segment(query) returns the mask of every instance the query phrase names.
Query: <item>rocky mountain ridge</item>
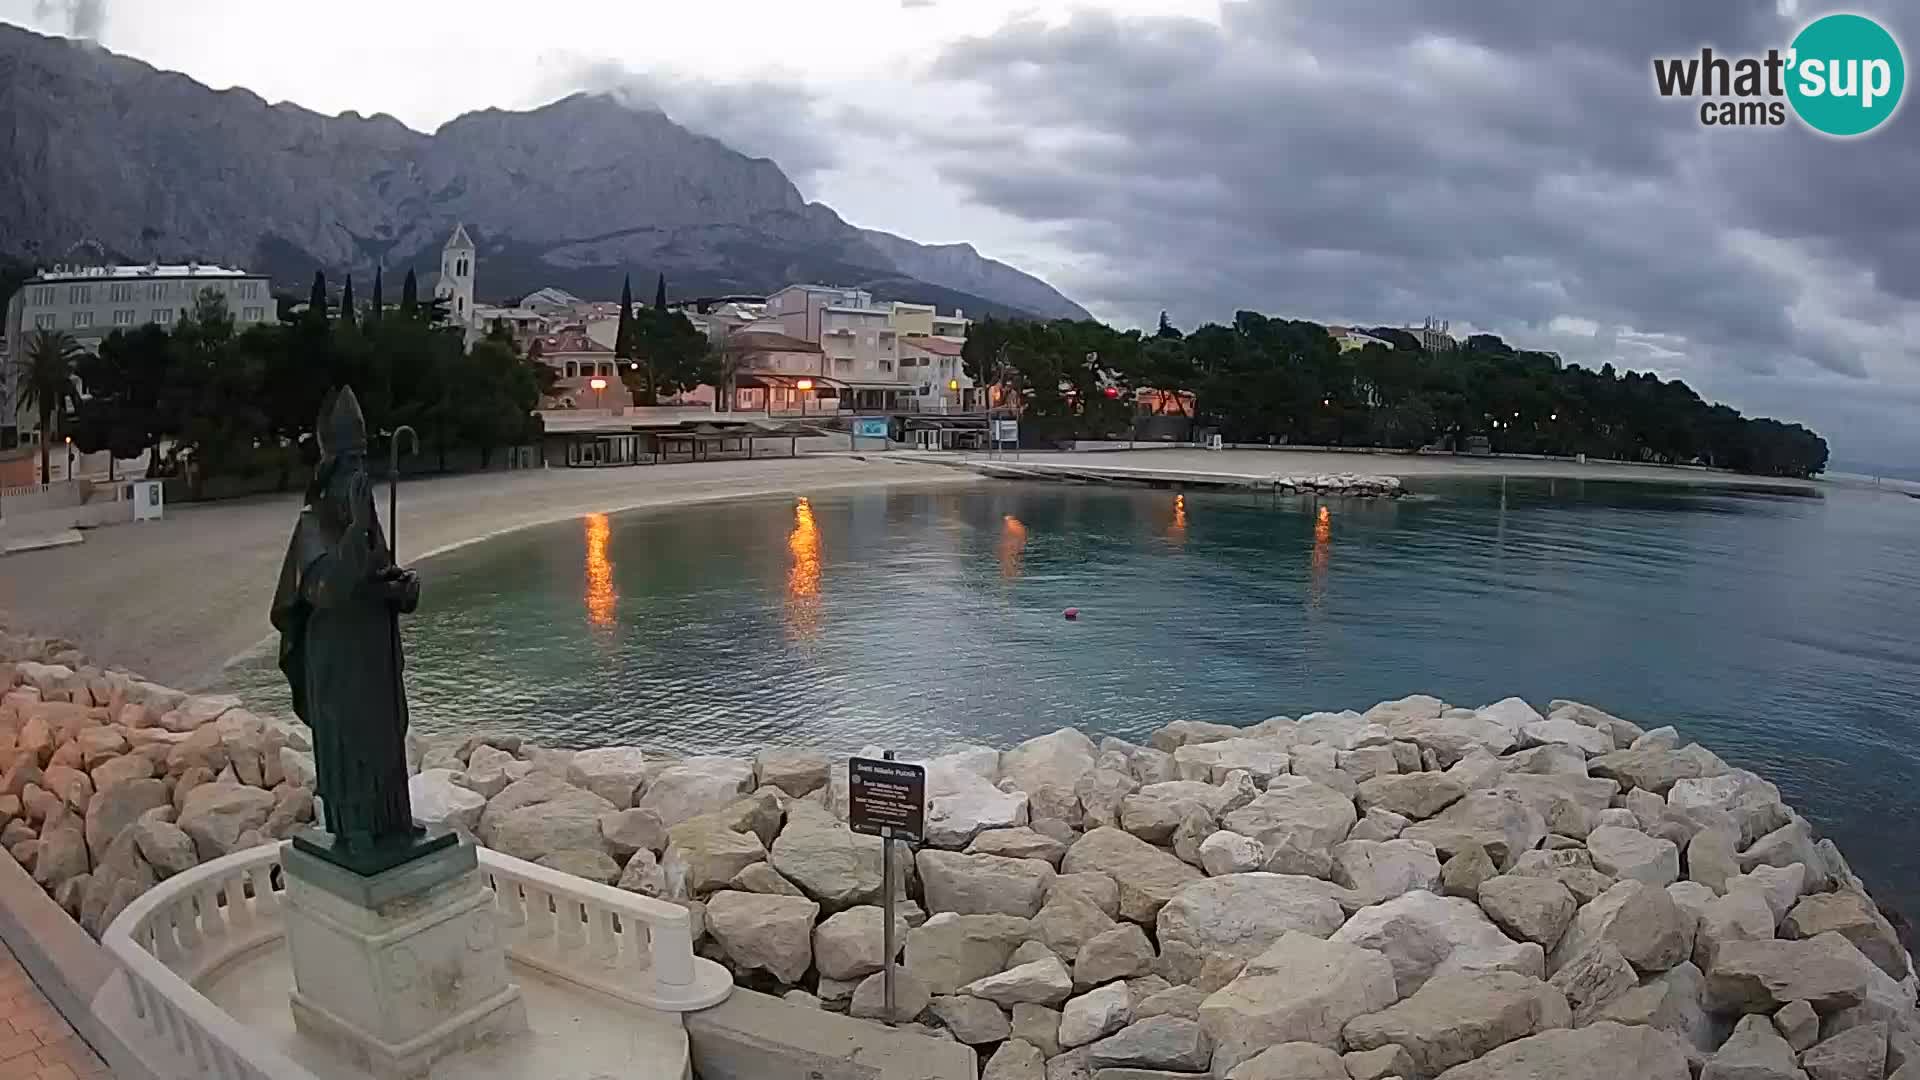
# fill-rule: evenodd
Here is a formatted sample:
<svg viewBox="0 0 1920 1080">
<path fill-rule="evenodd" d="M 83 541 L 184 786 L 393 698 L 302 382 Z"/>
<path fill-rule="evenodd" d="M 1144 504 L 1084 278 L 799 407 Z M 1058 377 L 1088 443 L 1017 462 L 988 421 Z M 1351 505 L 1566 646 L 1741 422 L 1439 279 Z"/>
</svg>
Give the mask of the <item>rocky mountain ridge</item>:
<svg viewBox="0 0 1920 1080">
<path fill-rule="evenodd" d="M 430 135 L 414 131 L 389 116 L 323 115 L 238 88 L 222 91 L 87 44 L 0 25 L 0 254 L 42 263 L 60 261 L 80 246 L 126 260 L 191 258 L 247 265 L 295 288 L 315 269 L 370 273 L 374 265 L 437 272 L 439 247 L 458 221 L 480 246 L 479 294 L 497 302 L 551 284 L 588 296 L 611 296 L 623 274 L 667 273 L 676 295 L 769 291 L 795 280 L 864 285 L 883 298 L 912 298 L 982 312 L 1084 317 L 1086 311 L 1038 279 L 958 245 L 934 247 L 851 226 L 824 204 L 809 203 L 773 161 L 745 156 L 656 112 L 630 108 L 605 95 L 577 94 L 527 112 L 485 109 L 457 117 Z"/>
</svg>

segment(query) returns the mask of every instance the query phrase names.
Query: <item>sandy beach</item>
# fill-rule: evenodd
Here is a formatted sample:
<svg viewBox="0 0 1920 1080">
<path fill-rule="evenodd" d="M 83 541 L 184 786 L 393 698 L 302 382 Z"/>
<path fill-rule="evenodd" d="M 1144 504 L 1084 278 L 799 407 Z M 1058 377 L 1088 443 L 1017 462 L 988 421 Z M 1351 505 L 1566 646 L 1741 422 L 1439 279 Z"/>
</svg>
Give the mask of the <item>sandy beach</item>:
<svg viewBox="0 0 1920 1080">
<path fill-rule="evenodd" d="M 216 686 L 222 667 L 270 634 L 266 612 L 299 497 L 287 495 L 172 507 L 163 522 L 91 530 L 82 544 L 0 558 L 0 607 L 15 627 L 67 637 L 93 655 L 185 689 Z M 961 455 L 901 452 L 860 456 L 824 455 L 782 460 L 730 461 L 642 468 L 530 470 L 410 481 L 401 486 L 399 547 L 406 562 L 511 530 L 596 513 L 750 497 L 802 494 L 875 486 L 992 483 L 957 467 Z M 1506 458 L 1469 458 L 1305 451 L 1155 449 L 1121 453 L 1024 453 L 1021 461 L 1260 476 L 1348 472 L 1402 477 L 1416 493 L 1424 481 L 1499 477 L 1619 481 L 1813 492 L 1817 484 L 1699 470 Z"/>
</svg>

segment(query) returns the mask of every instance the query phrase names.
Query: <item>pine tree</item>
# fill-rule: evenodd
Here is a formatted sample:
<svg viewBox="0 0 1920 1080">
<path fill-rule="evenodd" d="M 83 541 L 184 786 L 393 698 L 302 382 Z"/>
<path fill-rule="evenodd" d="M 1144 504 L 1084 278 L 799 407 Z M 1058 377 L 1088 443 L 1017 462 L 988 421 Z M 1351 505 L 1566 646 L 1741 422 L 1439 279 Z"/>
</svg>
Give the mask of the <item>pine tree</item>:
<svg viewBox="0 0 1920 1080">
<path fill-rule="evenodd" d="M 633 358 L 632 300 L 630 274 L 623 281 L 614 352 L 617 359 L 626 360 Z"/>
<path fill-rule="evenodd" d="M 400 310 L 403 317 L 412 318 L 417 317 L 418 307 L 418 294 L 416 274 L 413 269 L 409 268 L 404 279 Z"/>
<path fill-rule="evenodd" d="M 340 322 L 346 326 L 353 326 L 356 322 L 355 304 L 354 300 L 352 276 L 349 272 L 344 284 L 340 306 Z"/>
<path fill-rule="evenodd" d="M 327 316 L 327 290 L 324 272 L 316 269 L 310 294 L 307 318 L 325 323 Z"/>
<path fill-rule="evenodd" d="M 658 311 L 665 311 L 667 306 L 667 293 L 664 273 L 660 273 L 657 280 L 654 308 Z"/>
<path fill-rule="evenodd" d="M 383 291 L 382 268 L 376 265 L 376 272 L 372 290 L 371 301 L 367 320 L 370 325 L 375 325 L 379 322 L 383 306 Z"/>
</svg>

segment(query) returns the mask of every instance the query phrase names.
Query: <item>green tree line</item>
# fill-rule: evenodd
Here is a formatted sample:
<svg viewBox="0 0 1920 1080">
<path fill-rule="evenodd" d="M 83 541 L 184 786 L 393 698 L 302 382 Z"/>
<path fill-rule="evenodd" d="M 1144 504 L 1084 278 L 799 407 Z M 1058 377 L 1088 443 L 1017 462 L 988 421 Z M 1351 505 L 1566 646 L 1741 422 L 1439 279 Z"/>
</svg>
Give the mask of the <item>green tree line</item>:
<svg viewBox="0 0 1920 1080">
<path fill-rule="evenodd" d="M 483 469 L 496 449 L 537 439 L 541 424 L 533 412 L 552 379 L 547 367 L 521 355 L 508 334 L 497 329 L 467 349 L 461 328 L 447 325 L 441 303 L 420 301 L 411 271 L 397 307 L 384 304 L 382 279 L 376 274 L 371 301 L 364 309 L 354 301 L 351 278 L 331 311 L 324 276 L 316 274 L 308 308 L 279 322 L 237 329 L 223 297 L 205 290 L 171 327 L 153 324 L 110 333 L 94 353 L 76 352 L 71 377 L 78 387 L 65 428 L 84 451 L 109 450 L 122 459 L 150 451 L 153 475 L 186 475 L 197 493 L 212 476 L 271 474 L 282 490 L 315 455 L 312 433 L 324 395 L 335 386 L 352 385 L 364 411 L 371 439 L 377 443 L 400 425 L 412 425 L 444 471 L 449 449 L 476 447 Z"/>
<path fill-rule="evenodd" d="M 1365 331 L 1387 342 L 1344 351 L 1321 324 L 1242 311 L 1230 325 L 1208 324 L 1184 334 L 1162 317 L 1156 332 L 1120 331 L 1094 321 L 1011 321 L 988 319 L 973 324 L 962 357 L 968 374 L 980 385 L 1002 385 L 1022 400 L 1022 426 L 1041 439 L 1124 437 L 1137 412 L 1151 401 L 1219 431 L 1227 441 L 1419 449 L 1425 447 L 1464 449 L 1481 437 L 1497 453 L 1542 454 L 1670 464 L 1695 463 L 1762 475 L 1808 477 L 1825 470 L 1829 451 L 1823 437 L 1797 424 L 1746 416 L 1725 405 L 1708 403 L 1683 382 L 1646 373 L 1564 364 L 1556 354 L 1514 348 L 1495 335 L 1475 335 L 1451 350 L 1428 351 L 1413 333 L 1388 327 Z"/>
</svg>

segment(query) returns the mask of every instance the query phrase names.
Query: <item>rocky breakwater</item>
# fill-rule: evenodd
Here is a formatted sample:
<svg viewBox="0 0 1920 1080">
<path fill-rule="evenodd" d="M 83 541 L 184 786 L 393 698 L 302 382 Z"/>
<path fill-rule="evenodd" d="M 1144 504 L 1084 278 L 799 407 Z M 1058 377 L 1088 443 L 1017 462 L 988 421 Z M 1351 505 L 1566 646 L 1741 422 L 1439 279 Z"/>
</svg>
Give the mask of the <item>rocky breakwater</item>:
<svg viewBox="0 0 1920 1080">
<path fill-rule="evenodd" d="M 1399 477 L 1369 474 L 1338 473 L 1306 476 L 1278 476 L 1273 478 L 1271 486 L 1284 493 L 1320 494 L 1336 496 L 1397 498 L 1404 494 L 1403 483 Z"/>
<path fill-rule="evenodd" d="M 233 696 L 192 696 L 123 671 L 98 669 L 64 641 L 0 633 L 0 844 L 84 928 L 97 938 L 126 905 L 162 879 L 233 851 L 288 837 L 314 819 L 313 765 L 305 726 L 248 713 Z"/>
<path fill-rule="evenodd" d="M 1064 729 L 1005 750 L 965 745 L 929 760 L 929 843 L 897 861 L 901 894 L 895 1020 L 978 1048 L 987 1080 L 1344 1080 L 1683 1080 L 1920 1079 L 1920 1021 L 1909 954 L 1836 849 L 1782 802 L 1774 785 L 1661 727 L 1650 731 L 1582 703 L 1553 701 L 1545 715 L 1518 698 L 1468 710 L 1413 696 L 1360 711 L 1273 718 L 1250 727 L 1172 722 L 1141 745 Z M 507 853 L 685 904 L 699 915 L 699 951 L 731 968 L 740 983 L 862 1018 L 883 1015 L 880 843 L 846 828 L 846 760 L 797 749 L 679 759 L 629 747 L 558 753 L 483 735 L 420 746 L 415 806 Z"/>
</svg>

